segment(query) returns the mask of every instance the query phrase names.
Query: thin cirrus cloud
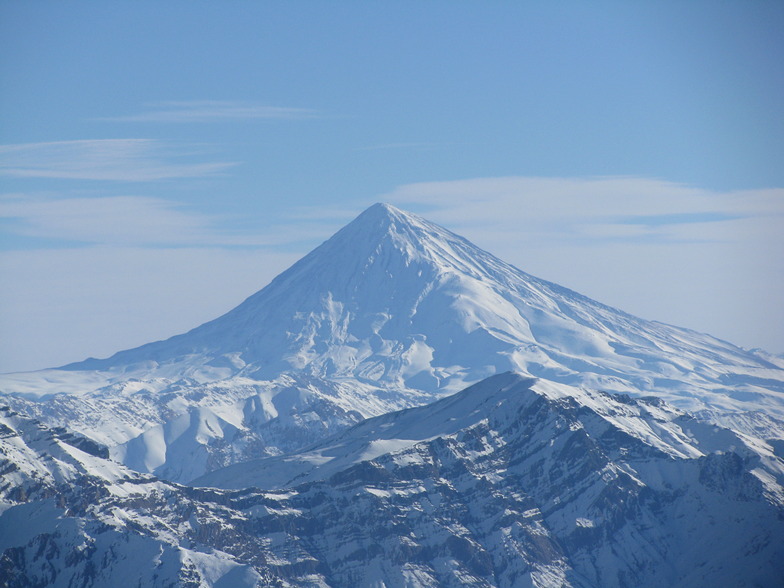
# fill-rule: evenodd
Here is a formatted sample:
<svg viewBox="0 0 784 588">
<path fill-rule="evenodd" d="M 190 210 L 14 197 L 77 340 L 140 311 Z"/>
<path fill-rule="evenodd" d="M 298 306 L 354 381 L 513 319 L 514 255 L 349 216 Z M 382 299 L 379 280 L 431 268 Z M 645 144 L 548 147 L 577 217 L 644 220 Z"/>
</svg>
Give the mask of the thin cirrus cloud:
<svg viewBox="0 0 784 588">
<path fill-rule="evenodd" d="M 57 199 L 34 197 L 23 195 L 8 195 L 0 198 L 0 219 L 6 219 L 11 232 L 21 236 L 106 245 L 177 245 L 208 242 L 218 240 L 212 217 L 186 210 L 176 203 L 158 198 L 135 196 L 120 196 L 97 198 L 74 197 Z"/>
<path fill-rule="evenodd" d="M 231 225 L 236 219 L 230 215 L 210 214 L 198 211 L 182 203 L 166 199 L 142 196 L 71 197 L 29 194 L 0 194 L 0 217 L 8 234 L 23 237 L 83 244 L 107 246 L 168 247 L 228 247 L 276 249 L 298 251 L 315 243 L 339 228 L 339 224 L 319 217 L 278 223 L 259 233 L 244 232 Z"/>
<path fill-rule="evenodd" d="M 622 240 L 675 241 L 688 240 L 695 241 L 736 240 L 748 237 L 747 228 L 753 225 L 769 228 L 772 219 L 784 219 L 784 189 L 729 192 L 717 192 L 654 179 L 633 177 L 562 178 L 502 177 L 410 184 L 399 187 L 385 196 L 389 201 L 423 210 L 449 226 L 486 234 L 491 240 L 504 235 L 516 235 L 516 241 L 583 244 Z"/>
<path fill-rule="evenodd" d="M 181 178 L 203 177 L 220 173 L 238 164 L 234 162 L 211 162 L 185 163 L 177 160 L 194 155 L 181 147 L 174 147 L 158 141 L 149 139 L 97 139 L 17 144 L 0 146 L 0 175 L 22 178 L 45 178 L 139 182 Z"/>
<path fill-rule="evenodd" d="M 147 110 L 136 114 L 114 117 L 102 118 L 98 120 L 113 122 L 189 123 L 249 120 L 286 120 L 314 118 L 318 115 L 315 110 L 301 108 L 283 107 L 237 101 L 168 101 L 149 104 Z"/>
</svg>

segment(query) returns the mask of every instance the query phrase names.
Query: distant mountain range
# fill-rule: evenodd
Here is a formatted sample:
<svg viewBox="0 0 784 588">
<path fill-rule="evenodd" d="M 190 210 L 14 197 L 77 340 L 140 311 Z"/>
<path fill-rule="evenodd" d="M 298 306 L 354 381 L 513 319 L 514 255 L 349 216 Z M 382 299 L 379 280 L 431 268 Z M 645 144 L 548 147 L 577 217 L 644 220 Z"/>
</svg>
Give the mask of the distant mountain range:
<svg viewBox="0 0 784 588">
<path fill-rule="evenodd" d="M 779 586 L 784 576 L 784 360 L 759 350 L 749 351 L 701 333 L 640 319 L 518 270 L 445 229 L 386 204 L 376 204 L 228 314 L 171 339 L 56 369 L 0 376 L 0 402 L 8 405 L 0 432 L 3 461 L 0 576 L 10 585 L 110 585 L 126 571 L 142 585 L 189 585 L 436 586 Z M 10 531 L 27 520 L 25 532 Z"/>
</svg>

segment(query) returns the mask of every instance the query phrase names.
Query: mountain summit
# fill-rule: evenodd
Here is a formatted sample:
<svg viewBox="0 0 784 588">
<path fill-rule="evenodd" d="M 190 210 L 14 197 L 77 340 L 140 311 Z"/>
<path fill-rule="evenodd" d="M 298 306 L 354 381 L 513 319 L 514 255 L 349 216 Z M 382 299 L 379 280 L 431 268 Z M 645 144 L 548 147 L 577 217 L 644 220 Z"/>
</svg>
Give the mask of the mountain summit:
<svg viewBox="0 0 784 588">
<path fill-rule="evenodd" d="M 48 371 L 0 376 L 0 387 L 15 408 L 55 426 L 66 425 L 110 447 L 113 457 L 134 468 L 184 482 L 211 470 L 253 456 L 273 455 L 294 450 L 364 418 L 427 403 L 493 375 L 509 371 L 577 387 L 638 396 L 655 395 L 689 411 L 703 411 L 706 418 L 758 435 L 784 438 L 784 428 L 770 417 L 784 417 L 784 370 L 763 357 L 707 335 L 638 318 L 517 269 L 440 226 L 386 204 L 375 204 L 232 311 L 187 333 L 119 353 L 105 360 L 90 360 Z"/>
<path fill-rule="evenodd" d="M 66 369 L 103 369 L 140 363 L 160 365 L 201 356 L 207 365 L 220 363 L 215 358 L 232 356 L 232 366 L 242 366 L 246 372 L 265 379 L 293 369 L 320 375 L 357 377 L 394 384 L 397 376 L 409 377 L 413 368 L 403 369 L 405 351 L 415 351 L 423 340 L 423 318 L 443 302 L 434 292 L 448 286 L 445 298 L 463 298 L 469 303 L 455 309 L 458 314 L 477 314 L 480 306 L 487 308 L 473 325 L 464 325 L 463 331 L 472 331 L 498 321 L 492 317 L 501 309 L 492 307 L 499 300 L 487 300 L 488 288 L 464 290 L 468 282 L 484 282 L 504 287 L 513 282 L 531 284 L 537 281 L 439 226 L 387 204 L 380 203 L 373 206 L 232 311 L 185 334 L 117 354 L 106 360 L 92 360 L 69 365 Z M 498 325 L 492 327 L 509 333 L 526 329 L 522 324 Z M 468 318 L 443 315 L 436 320 L 443 325 Z M 444 388 L 443 382 L 431 381 L 427 389 Z M 383 360 L 391 356 L 397 357 L 398 367 Z M 502 371 L 510 366 L 505 363 L 496 367 Z M 477 380 L 485 373 L 468 379 Z"/>
<path fill-rule="evenodd" d="M 237 375 L 265 381 L 290 372 L 339 381 L 358 381 L 387 389 L 412 389 L 436 395 L 456 391 L 487 376 L 511 370 L 562 382 L 627 393 L 654 392 L 688 409 L 703 409 L 717 404 L 715 395 L 705 403 L 704 391 L 725 393 L 718 401 L 725 408 L 737 408 L 738 388 L 780 414 L 780 402 L 768 402 L 766 387 L 783 393 L 781 369 L 755 354 L 709 336 L 631 316 L 562 287 L 524 273 L 438 225 L 381 202 L 373 206 L 232 311 L 185 334 L 117 354 L 107 360 L 90 360 L 64 368 L 70 370 L 123 370 L 139 364 L 146 373 L 193 375 L 210 378 Z"/>
</svg>

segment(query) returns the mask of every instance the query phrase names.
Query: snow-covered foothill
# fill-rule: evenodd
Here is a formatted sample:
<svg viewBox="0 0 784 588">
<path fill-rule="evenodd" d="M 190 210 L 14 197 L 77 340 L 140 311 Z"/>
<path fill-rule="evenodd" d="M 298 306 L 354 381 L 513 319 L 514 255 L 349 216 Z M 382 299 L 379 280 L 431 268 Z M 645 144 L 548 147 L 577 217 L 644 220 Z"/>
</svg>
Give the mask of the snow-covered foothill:
<svg viewBox="0 0 784 588">
<path fill-rule="evenodd" d="M 222 489 L 181 486 L 136 473 L 104 458 L 105 449 L 70 436 L 5 410 L 0 452 L 12 458 L 0 464 L 8 472 L 17 461 L 30 466 L 5 490 L 0 518 L 0 574 L 9 586 L 109 586 L 118 584 L 228 586 L 372 586 L 600 587 L 778 586 L 784 574 L 784 496 L 775 472 L 738 433 L 702 423 L 657 399 L 635 399 L 534 380 L 509 372 L 491 377 L 437 403 L 371 418 L 303 452 L 307 467 L 276 489 Z M 239 465 L 208 475 L 232 479 Z M 53 476 L 36 479 L 36 472 L 62 472 L 60 484 Z M 284 463 L 273 457 L 267 473 Z M 260 464 L 247 463 L 248 472 Z"/>
</svg>

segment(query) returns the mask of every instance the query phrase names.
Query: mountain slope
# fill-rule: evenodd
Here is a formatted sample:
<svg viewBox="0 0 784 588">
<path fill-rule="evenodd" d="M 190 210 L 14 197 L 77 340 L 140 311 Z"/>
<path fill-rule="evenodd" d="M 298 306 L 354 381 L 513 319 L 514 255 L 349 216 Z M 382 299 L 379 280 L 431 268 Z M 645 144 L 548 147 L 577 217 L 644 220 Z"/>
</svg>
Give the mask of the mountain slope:
<svg viewBox="0 0 784 588">
<path fill-rule="evenodd" d="M 784 369 L 767 358 L 702 334 L 639 319 L 522 272 L 437 225 L 385 204 L 376 204 L 231 312 L 182 335 L 119 353 L 105 360 L 90 360 L 55 370 L 0 377 L 0 389 L 13 407 L 54 425 L 66 425 L 111 447 L 114 456 L 139 469 L 182 482 L 229 463 L 292 451 L 367 417 L 432 401 L 491 375 L 512 370 L 560 383 L 638 396 L 652 394 L 718 422 L 732 419 L 738 429 L 766 438 L 784 438 Z"/>
<path fill-rule="evenodd" d="M 77 363 L 65 369 L 104 369 L 144 364 L 146 370 L 188 361 L 192 369 L 221 369 L 266 381 L 290 370 L 332 379 L 348 378 L 376 386 L 453 392 L 490 374 L 513 369 L 568 383 L 585 383 L 609 389 L 657 390 L 696 409 L 700 387 L 737 391 L 740 386 L 764 404 L 766 387 L 777 393 L 773 408 L 780 412 L 784 390 L 782 369 L 759 356 L 702 334 L 639 319 L 518 270 L 441 227 L 385 204 L 378 203 L 231 312 L 183 335 L 118 354 L 107 360 Z"/>
<path fill-rule="evenodd" d="M 53 586 L 60 587 L 80 585 L 85 587 L 198 585 L 251 587 L 271 584 L 269 575 L 214 549 L 198 537 L 198 518 L 213 509 L 191 499 L 178 488 L 132 471 L 106 458 L 106 449 L 87 440 L 55 430 L 4 407 L 0 407 L 0 470 L 3 474 L 0 489 L 0 584 L 5 587 Z"/>
<path fill-rule="evenodd" d="M 429 405 L 386 414 L 363 421 L 343 432 L 290 455 L 258 459 L 224 468 L 194 480 L 194 484 L 238 489 L 252 486 L 265 489 L 281 488 L 325 479 L 360 462 L 371 460 L 380 455 L 407 450 L 418 444 L 452 435 L 482 423 L 495 429 L 508 426 L 518 413 L 534 402 L 546 402 L 565 412 L 577 408 L 571 417 L 580 420 L 578 427 L 603 440 L 610 430 L 616 435 L 639 441 L 660 454 L 675 459 L 696 459 L 717 451 L 732 451 L 752 462 L 777 480 L 777 484 L 784 482 L 784 462 L 774 446 L 756 438 L 727 429 L 710 426 L 654 397 L 633 400 L 629 397 L 589 391 L 508 372 L 491 377 L 460 392 Z"/>
<path fill-rule="evenodd" d="M 585 392 L 504 373 L 434 404 L 371 419 L 303 454 L 237 465 L 208 475 L 202 481 L 238 486 L 294 475 L 277 512 L 288 512 L 289 528 L 297 528 L 311 555 L 324 564 L 328 584 L 340 586 L 410 583 L 415 586 L 777 586 L 784 575 L 784 493 L 780 482 L 784 463 L 765 447 L 767 466 L 745 440 L 729 430 L 700 426 L 695 420 L 657 400 L 641 401 Z"/>
<path fill-rule="evenodd" d="M 40 424 L 0 410 L 2 467 L 18 472 L 13 487 L 25 491 L 0 491 L 0 574 L 9 586 L 50 585 L 112 586 L 118 584 L 236 586 L 372 586 L 601 587 L 778 586 L 784 574 L 784 492 L 775 478 L 784 466 L 768 447 L 748 447 L 754 441 L 727 430 L 703 425 L 658 400 L 638 400 L 582 391 L 513 374 L 500 374 L 433 404 L 371 419 L 321 444 L 302 457 L 323 459 L 294 485 L 276 490 L 188 488 L 136 474 L 99 456 L 80 450 Z M 61 479 L 34 476 L 45 471 L 66 472 Z M 35 464 L 27 475 L 23 464 Z"/>
</svg>

